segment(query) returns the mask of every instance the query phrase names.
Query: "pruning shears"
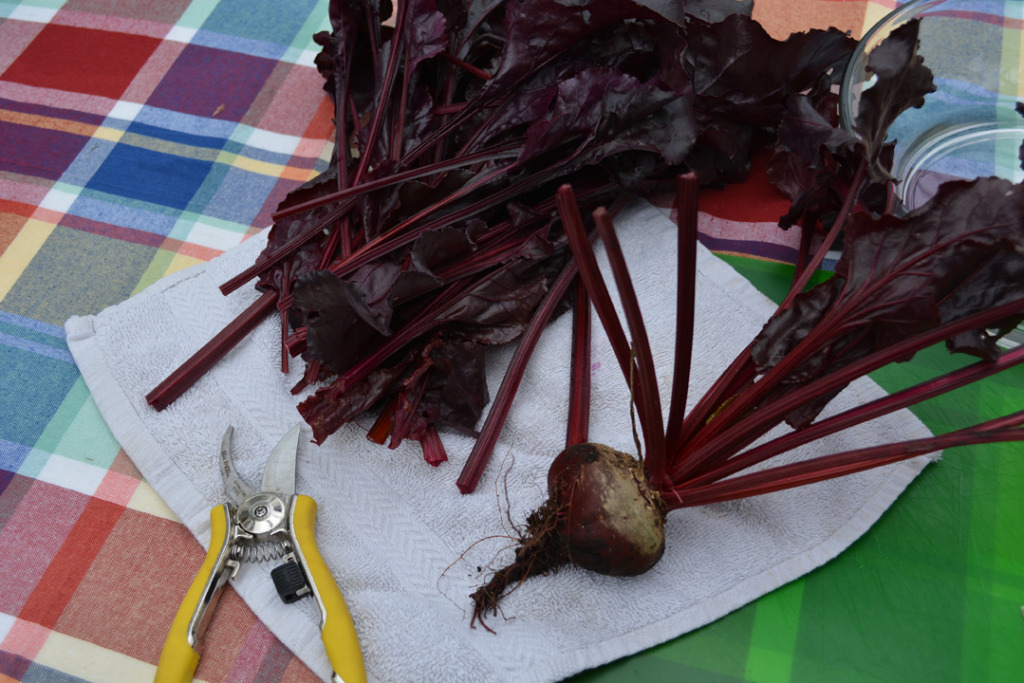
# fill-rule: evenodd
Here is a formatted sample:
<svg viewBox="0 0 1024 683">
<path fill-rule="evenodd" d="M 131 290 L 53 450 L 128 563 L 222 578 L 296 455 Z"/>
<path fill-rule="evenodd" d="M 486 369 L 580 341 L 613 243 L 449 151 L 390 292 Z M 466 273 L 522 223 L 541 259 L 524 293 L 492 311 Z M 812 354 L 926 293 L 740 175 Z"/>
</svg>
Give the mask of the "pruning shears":
<svg viewBox="0 0 1024 683">
<path fill-rule="evenodd" d="M 200 658 L 197 648 L 214 610 L 221 589 L 228 580 L 236 575 L 242 562 L 281 561 L 270 574 L 281 599 L 289 604 L 311 594 L 319 606 L 321 635 L 333 671 L 332 682 L 365 683 L 366 675 L 357 633 L 346 603 L 317 546 L 314 531 L 317 506 L 313 498 L 295 493 L 295 471 L 300 429 L 297 425 L 285 435 L 271 452 L 265 469 L 261 491 L 255 491 L 242 480 L 234 466 L 230 450 L 233 427 L 228 427 L 223 436 L 220 448 L 220 469 L 228 501 L 211 510 L 211 538 L 209 550 L 173 621 L 158 664 L 155 683 L 186 683 L 192 679 Z"/>
</svg>

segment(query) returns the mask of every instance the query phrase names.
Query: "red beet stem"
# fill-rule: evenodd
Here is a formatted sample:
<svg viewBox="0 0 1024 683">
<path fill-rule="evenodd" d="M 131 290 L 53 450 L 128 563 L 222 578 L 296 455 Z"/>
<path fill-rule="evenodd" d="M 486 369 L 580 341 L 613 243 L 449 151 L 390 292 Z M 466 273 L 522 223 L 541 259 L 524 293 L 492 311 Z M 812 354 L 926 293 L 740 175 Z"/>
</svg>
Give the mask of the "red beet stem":
<svg viewBox="0 0 1024 683">
<path fill-rule="evenodd" d="M 690 172 L 679 177 L 677 194 L 678 254 L 676 299 L 676 323 L 673 378 L 666 432 L 666 442 L 669 448 L 678 443 L 683 427 L 691 370 L 693 337 L 694 333 L 696 266 L 698 234 L 698 183 L 697 174 Z"/>
<path fill-rule="evenodd" d="M 787 296 L 780 306 L 780 309 L 787 308 L 791 303 L 794 297 L 806 287 L 812 277 L 823 261 L 828 251 L 835 242 L 855 205 L 867 172 L 867 159 L 862 157 L 840 210 L 832 226 L 812 258 L 795 278 L 792 286 Z"/>
<path fill-rule="evenodd" d="M 372 442 L 381 445 L 385 444 L 392 427 L 394 413 L 397 408 L 398 400 L 398 396 L 394 396 L 381 411 L 378 417 L 367 433 L 367 439 Z"/>
<path fill-rule="evenodd" d="M 632 341 L 632 348 L 636 361 L 637 372 L 635 376 L 634 396 L 641 398 L 636 402 L 646 449 L 644 460 L 651 481 L 660 482 L 666 469 L 666 455 L 665 432 L 656 372 L 650 345 L 639 304 L 622 250 L 609 214 L 606 210 L 599 208 L 593 214 L 599 235 L 605 247 Z"/>
<path fill-rule="evenodd" d="M 466 216 L 503 201 L 508 196 L 512 196 L 520 189 L 516 186 L 504 192 L 499 192 L 464 209 L 437 218 L 413 229 L 410 227 L 450 204 L 454 203 L 509 171 L 515 165 L 514 162 L 498 168 L 458 190 L 449 194 L 439 201 L 393 227 L 354 253 L 350 258 L 335 263 L 328 269 L 334 274 L 340 277 L 371 261 L 413 241 L 427 231 L 453 223 Z"/>
<path fill-rule="evenodd" d="M 922 349 L 966 331 L 981 328 L 1020 312 L 1024 306 L 1024 300 L 1015 300 L 945 324 L 880 350 L 794 390 L 783 397 L 747 415 L 748 410 L 766 391 L 776 385 L 791 369 L 784 366 L 788 360 L 790 365 L 803 356 L 799 348 L 815 335 L 810 333 L 784 360 L 766 373 L 752 389 L 723 408 L 720 414 L 700 432 L 702 437 L 707 433 L 708 439 L 702 440 L 672 472 L 673 481 L 681 483 L 702 473 L 722 458 L 736 452 L 737 446 L 750 442 L 779 422 L 784 416 L 799 405 L 846 385 L 850 382 L 890 363 L 905 358 Z"/>
<path fill-rule="evenodd" d="M 276 309 L 278 294 L 275 290 L 267 290 L 243 312 L 173 372 L 146 396 L 147 402 L 157 410 L 163 410 L 192 386 L 195 382 L 232 349 L 270 314 Z"/>
<path fill-rule="evenodd" d="M 577 277 L 573 300 L 573 315 L 571 361 L 571 378 L 568 408 L 568 417 L 566 447 L 589 441 L 589 424 L 591 393 L 591 365 L 592 361 L 591 346 L 592 326 L 590 301 L 585 288 Z"/>
<path fill-rule="evenodd" d="M 343 373 L 332 385 L 342 391 L 364 379 L 375 369 L 379 367 L 387 358 L 401 349 L 419 336 L 444 322 L 444 315 L 451 305 L 459 301 L 477 282 L 468 278 L 450 284 L 439 292 L 433 300 L 426 304 L 407 322 L 370 353 Z"/>
<path fill-rule="evenodd" d="M 577 270 L 575 263 L 570 260 L 545 295 L 522 335 L 489 410 L 482 429 L 456 483 L 461 493 L 466 494 L 474 491 L 490 458 L 530 359 L 542 332 L 576 276 Z"/>
<path fill-rule="evenodd" d="M 381 87 L 378 94 L 379 98 L 374 107 L 374 111 L 364 149 L 364 154 L 361 158 L 352 179 L 353 185 L 361 182 L 369 168 L 370 162 L 375 156 L 374 152 L 385 121 L 385 114 L 390 108 L 384 105 L 390 99 L 390 95 L 395 83 L 402 51 L 399 46 L 405 43 L 400 38 L 405 30 L 408 2 L 402 2 L 397 5 L 394 29 L 394 38 L 391 42 L 391 48 L 389 52 Z"/>
<path fill-rule="evenodd" d="M 625 334 L 597 262 L 580 214 L 573 190 L 569 185 L 562 185 L 557 192 L 557 206 L 574 259 L 578 266 L 581 280 L 589 295 L 624 377 L 635 376 L 635 366 L 630 345 Z M 644 397 L 637 396 L 638 408 Z"/>
<path fill-rule="evenodd" d="M 491 74 L 484 70 L 446 51 L 439 55 L 444 59 L 454 65 L 472 74 L 485 81 L 491 78 Z"/>
<path fill-rule="evenodd" d="M 1015 366 L 1024 363 L 1024 346 L 1020 346 L 1001 355 L 995 362 L 981 361 L 882 397 L 822 420 L 807 427 L 784 435 L 742 453 L 686 483 L 683 488 L 695 487 L 727 477 L 782 453 L 847 428 L 908 407 L 988 377 Z"/>
<path fill-rule="evenodd" d="M 355 203 L 355 199 L 350 199 L 333 212 L 330 219 L 322 224 L 318 224 L 292 237 L 282 245 L 262 259 L 233 276 L 220 285 L 221 294 L 227 295 L 238 289 L 248 281 L 264 273 L 287 258 L 298 249 L 322 234 L 324 227 L 334 221 L 338 220 L 344 212 L 349 210 Z"/>
<path fill-rule="evenodd" d="M 400 183 L 446 172 L 484 162 L 510 158 L 518 155 L 519 147 L 515 145 L 506 145 L 476 152 L 460 158 L 448 159 L 435 163 L 415 167 L 379 178 L 366 180 L 356 185 L 351 185 L 329 194 L 277 210 L 272 216 L 274 222 L 330 204 L 389 187 Z"/>
<path fill-rule="evenodd" d="M 735 395 L 738 387 L 753 379 L 754 374 L 750 354 L 753 343 L 752 341 L 731 363 L 699 401 L 692 411 L 684 420 L 678 439 L 670 442 L 679 444 L 688 443 L 699 431 L 703 430 L 707 422 L 729 397 Z M 828 250 L 834 243 L 853 208 L 861 185 L 863 184 L 867 168 L 865 161 L 861 161 L 855 173 L 850 189 L 832 227 L 810 261 L 795 278 L 790 290 L 779 309 L 788 307 L 794 297 L 804 289 L 825 258 Z"/>
<path fill-rule="evenodd" d="M 668 495 L 669 504 L 675 508 L 708 504 L 779 491 L 863 471 L 953 447 L 1012 441 L 1024 441 L 1024 429 L 1019 428 L 1024 421 L 1024 410 L 992 421 L 950 432 L 942 435 L 857 449 L 772 468 L 745 475 L 741 475 L 689 490 L 679 489 L 679 499 L 673 504 Z"/>
<path fill-rule="evenodd" d="M 385 188 L 399 183 L 465 166 L 471 163 L 509 158 L 518 148 L 507 146 L 478 153 L 465 158 L 413 169 L 348 187 L 331 194 L 281 209 L 272 218 L 277 221 L 335 202 L 339 203 L 324 220 L 318 222 L 306 230 L 294 236 L 271 253 L 224 282 L 220 287 L 222 294 L 231 293 L 252 279 L 259 276 L 288 257 L 299 248 L 322 234 L 323 230 L 343 217 L 354 206 L 358 195 Z M 359 260 L 360 265 L 392 249 L 397 248 L 419 235 L 419 230 L 404 241 L 392 243 L 385 241 L 384 237 L 395 237 L 411 224 L 410 220 L 399 226 L 401 230 L 392 230 L 365 246 L 374 250 L 369 257 Z M 430 210 L 441 208 L 447 202 L 441 202 Z M 348 260 L 348 254 L 343 250 L 343 263 Z M 487 176 L 483 182 L 491 180 L 493 176 Z"/>
<path fill-rule="evenodd" d="M 448 460 L 447 454 L 437 429 L 433 424 L 428 424 L 425 430 L 424 436 L 421 442 L 424 460 L 429 464 L 435 467 Z"/>
</svg>

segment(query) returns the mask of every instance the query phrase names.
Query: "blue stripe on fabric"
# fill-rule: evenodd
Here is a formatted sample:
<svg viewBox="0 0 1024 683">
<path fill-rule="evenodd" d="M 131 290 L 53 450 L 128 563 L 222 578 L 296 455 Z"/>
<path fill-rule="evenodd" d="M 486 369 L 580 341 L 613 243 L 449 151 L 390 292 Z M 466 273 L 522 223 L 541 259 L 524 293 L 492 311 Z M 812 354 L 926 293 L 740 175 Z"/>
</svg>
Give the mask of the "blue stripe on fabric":
<svg viewBox="0 0 1024 683">
<path fill-rule="evenodd" d="M 38 663 L 39 662 L 33 662 L 20 680 L 23 683 L 88 683 L 87 679 L 82 678 Z"/>
<path fill-rule="evenodd" d="M 140 124 L 202 138 L 215 138 L 228 139 L 238 124 L 233 121 L 203 117 L 147 105 L 138 113 L 133 123 Z"/>
<path fill-rule="evenodd" d="M 16 473 L 25 461 L 32 449 L 25 445 L 4 439 L 0 439 L 0 472 Z M 2 489 L 6 486 L 0 486 L 0 493 L 2 493 Z"/>
<path fill-rule="evenodd" d="M 180 212 L 158 205 L 143 201 L 126 199 L 119 196 L 112 197 L 107 192 L 83 189 L 82 193 L 75 199 L 71 210 L 75 215 L 107 224 L 124 226 L 136 230 L 165 235 L 169 234 Z"/>
<path fill-rule="evenodd" d="M 311 33 L 307 35 L 303 30 L 312 14 L 327 16 L 326 8 L 320 5 L 320 0 L 290 0 L 286 4 L 276 0 L 220 0 L 201 27 L 202 31 L 260 41 L 271 41 L 279 47 L 285 48 L 293 46 L 297 39 L 311 43 Z M 229 37 L 226 47 L 234 47 Z"/>
<path fill-rule="evenodd" d="M 103 163 L 109 153 L 113 150 L 117 143 L 97 138 L 91 138 L 61 175 L 58 183 L 67 186 L 61 189 L 73 194 L 77 194 L 79 189 L 86 186 L 89 181 Z"/>
<path fill-rule="evenodd" d="M 128 126 L 127 132 L 154 138 L 172 143 L 218 150 L 224 146 L 225 138 L 221 135 L 204 135 L 178 130 L 164 126 L 158 126 L 136 120 Z"/>
<path fill-rule="evenodd" d="M 231 166 L 219 180 L 211 195 L 205 199 L 204 214 L 244 225 L 250 225 L 254 223 L 258 214 L 262 209 L 267 198 L 278 181 L 277 178 L 237 168 Z M 203 199 L 201 192 L 195 199 Z"/>
<path fill-rule="evenodd" d="M 67 349 L 61 349 L 37 342 L 18 336 L 0 332 L 0 344 L 12 348 L 19 349 L 67 363 L 74 363 L 73 358 Z"/>
<path fill-rule="evenodd" d="M 701 233 L 698 240 L 707 248 L 712 251 L 749 255 L 766 260 L 789 264 L 794 264 L 798 256 L 798 251 L 791 247 L 777 244 L 747 241 L 714 237 Z"/>
<path fill-rule="evenodd" d="M 86 188 L 114 195 L 183 210 L 188 206 L 213 166 L 212 162 L 185 158 L 119 143 L 110 153 L 89 181 Z"/>
<path fill-rule="evenodd" d="M 191 44 L 250 56 L 263 58 L 276 61 L 280 60 L 286 51 L 288 47 L 264 41 L 229 35 L 206 30 L 200 29 L 191 40 Z"/>
<path fill-rule="evenodd" d="M 0 323 L 7 324 L 63 340 L 65 337 L 65 332 L 63 327 L 10 313 L 0 310 Z"/>
<path fill-rule="evenodd" d="M 958 79 L 936 77 L 934 80 L 938 90 L 928 95 L 926 102 L 941 101 L 956 105 L 970 104 L 988 106 L 1000 105 L 1013 107 L 1017 99 L 1015 94 L 1007 94 L 988 88 L 984 84 L 968 82 Z M 995 82 L 997 86 L 1002 84 Z"/>
<path fill-rule="evenodd" d="M 64 330 L 60 327 L 13 314 L 0 311 L 0 345 L 25 351 L 63 362 L 73 363 L 73 359 L 66 346 Z"/>
<path fill-rule="evenodd" d="M 81 376 L 75 364 L 14 347 L 0 345 L 0 385 L 7 389 L 0 393 L 0 415 L 5 416 L 0 422 L 0 438 L 22 444 L 35 444 L 52 417 L 52 407 L 61 403 L 73 385 Z"/>
</svg>

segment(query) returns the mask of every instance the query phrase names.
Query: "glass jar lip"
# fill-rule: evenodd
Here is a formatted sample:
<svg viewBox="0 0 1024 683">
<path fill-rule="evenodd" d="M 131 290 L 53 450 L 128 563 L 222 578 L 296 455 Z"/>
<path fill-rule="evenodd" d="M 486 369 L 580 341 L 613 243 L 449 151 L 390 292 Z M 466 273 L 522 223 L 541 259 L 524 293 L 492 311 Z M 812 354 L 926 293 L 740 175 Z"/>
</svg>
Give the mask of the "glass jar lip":
<svg viewBox="0 0 1024 683">
<path fill-rule="evenodd" d="M 980 145 L 986 145 L 996 140 L 1008 140 L 1017 144 L 1024 136 L 1024 121 L 1000 121 L 970 122 L 944 130 L 937 130 L 908 146 L 892 173 L 903 180 L 894 187 L 895 196 L 906 207 L 912 209 L 922 203 L 929 195 L 923 198 L 917 196 L 921 179 L 937 169 L 937 163 L 961 150 Z M 976 175 L 958 175 L 968 180 Z"/>
<path fill-rule="evenodd" d="M 856 114 L 852 94 L 856 83 L 866 80 L 862 75 L 869 54 L 888 33 L 909 20 L 926 8 L 941 4 L 947 0 L 911 0 L 893 9 L 877 22 L 863 35 L 848 62 L 841 82 L 839 104 L 840 124 L 843 129 L 856 136 L 855 125 Z"/>
</svg>

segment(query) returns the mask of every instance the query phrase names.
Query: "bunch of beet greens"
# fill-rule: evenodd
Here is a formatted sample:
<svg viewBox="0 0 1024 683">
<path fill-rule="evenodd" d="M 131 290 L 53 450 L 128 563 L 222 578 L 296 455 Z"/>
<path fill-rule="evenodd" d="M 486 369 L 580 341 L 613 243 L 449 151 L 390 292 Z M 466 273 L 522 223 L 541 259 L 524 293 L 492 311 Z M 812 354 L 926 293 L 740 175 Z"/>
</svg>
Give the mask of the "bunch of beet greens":
<svg viewBox="0 0 1024 683">
<path fill-rule="evenodd" d="M 1024 440 L 1024 411 L 931 437 L 869 446 L 780 465 L 770 460 L 794 448 L 1001 372 L 1024 361 L 1024 346 L 1002 351 L 995 342 L 1024 319 L 1024 186 L 993 178 L 947 182 L 927 205 L 910 212 L 883 209 L 890 151 L 884 140 L 889 124 L 906 108 L 919 105 L 934 88 L 931 74 L 917 54 L 917 23 L 904 26 L 871 54 L 869 67 L 878 80 L 862 97 L 855 136 L 836 127 L 836 98 L 826 84 L 788 97 L 768 173 L 795 201 L 787 219 L 811 232 L 827 228 L 824 243 L 797 277 L 788 297 L 753 340 L 685 416 L 693 334 L 697 172 L 680 176 L 677 208 L 679 235 L 675 364 L 666 421 L 640 310 L 609 213 L 599 208 L 593 214 L 622 304 L 625 330 L 610 298 L 571 187 L 559 188 L 558 205 L 579 273 L 631 389 L 643 438 L 643 460 L 586 440 L 586 400 L 575 400 L 566 449 L 554 459 L 548 473 L 548 500 L 530 515 L 513 563 L 499 570 L 474 595 L 474 623 L 497 611 L 502 594 L 529 577 L 571 564 L 609 575 L 637 575 L 657 564 L 665 548 L 664 519 L 672 510 L 762 494 L 821 481 L 961 445 Z M 940 342 L 952 351 L 978 357 L 973 364 L 820 420 L 820 411 L 851 381 Z M 805 291 L 806 281 L 842 230 L 844 248 L 833 277 Z M 576 372 L 573 392 L 585 397 L 589 372 Z M 791 428 L 772 438 L 767 433 L 784 423 Z"/>
<path fill-rule="evenodd" d="M 407 438 L 422 442 L 425 459 L 434 465 L 446 459 L 437 427 L 472 433 L 489 398 L 484 378 L 484 350 L 520 338 L 520 362 L 511 367 L 500 395 L 510 402 L 523 365 L 545 321 L 565 307 L 574 269 L 555 199 L 557 187 L 569 183 L 584 213 L 624 196 L 671 190 L 679 172 L 695 171 L 704 185 L 744 180 L 752 154 L 774 141 L 791 96 L 835 80 L 856 44 L 838 30 L 812 31 L 777 42 L 746 14 L 750 4 L 731 0 L 703 0 L 698 18 L 676 0 L 407 0 L 395 5 L 375 0 L 331 0 L 329 9 L 332 31 L 314 36 L 323 49 L 315 60 L 335 105 L 336 143 L 328 170 L 289 194 L 276 211 L 266 248 L 253 265 L 221 286 L 225 295 L 254 280 L 261 295 L 247 310 L 146 396 L 157 410 L 166 407 L 259 323 L 274 314 L 281 316 L 283 368 L 298 354 L 306 361 L 304 378 L 295 389 L 316 388 L 298 407 L 319 443 L 342 425 L 372 410 L 378 413 L 369 438 L 395 447 Z M 458 481 L 462 491 L 472 491 L 490 453 L 484 438 Z"/>
<path fill-rule="evenodd" d="M 767 462 L 785 451 L 1009 368 L 1024 360 L 1024 347 L 1001 353 L 995 342 L 1024 318 L 1024 188 L 993 179 L 945 184 L 931 204 L 902 217 L 890 212 L 887 129 L 902 110 L 919 104 L 932 89 L 931 75 L 917 55 L 917 24 L 908 24 L 870 56 L 877 83 L 862 96 L 855 135 L 838 128 L 835 86 L 856 42 L 837 30 L 811 31 L 776 42 L 733 0 L 703 0 L 697 17 L 679 0 L 410 0 L 391 6 L 371 0 L 331 0 L 331 33 L 318 34 L 318 65 L 335 106 L 336 142 L 326 172 L 289 194 L 277 210 L 266 248 L 252 266 L 222 286 L 226 294 L 254 280 L 261 295 L 252 306 L 147 396 L 158 410 L 171 403 L 256 325 L 276 312 L 282 328 L 282 367 L 299 354 L 307 364 L 296 392 L 316 388 L 298 407 L 318 441 L 368 411 L 378 411 L 369 438 L 393 446 L 417 439 L 431 464 L 446 460 L 438 427 L 473 433 L 489 397 L 483 374 L 486 348 L 518 340 L 518 347 L 458 483 L 463 492 L 473 491 L 489 457 L 535 343 L 547 321 L 568 305 L 578 314 L 568 444 L 549 470 L 550 499 L 531 516 L 515 560 L 475 594 L 475 621 L 496 610 L 502 594 L 525 578 L 570 563 L 617 576 L 646 572 L 664 552 L 664 516 L 673 509 L 777 491 L 963 444 L 1024 439 L 1024 412 L 926 439 L 868 447 L 783 466 Z M 803 230 L 801 262 L 791 293 L 759 334 L 685 415 L 692 336 L 697 187 L 744 181 L 754 153 L 770 153 L 769 178 L 793 203 L 780 225 Z M 677 348 L 666 422 L 646 335 L 608 210 L 624 197 L 677 189 L 679 224 Z M 586 441 L 591 300 L 630 386 L 643 437 L 642 460 Z M 818 419 L 819 411 L 851 381 L 939 342 L 979 358 L 977 363 L 831 417 Z M 607 249 L 630 337 L 617 317 L 590 246 L 596 232 Z M 805 292 L 806 283 L 840 233 L 844 249 L 833 278 Z M 775 439 L 762 438 L 783 422 L 793 429 Z"/>
</svg>

